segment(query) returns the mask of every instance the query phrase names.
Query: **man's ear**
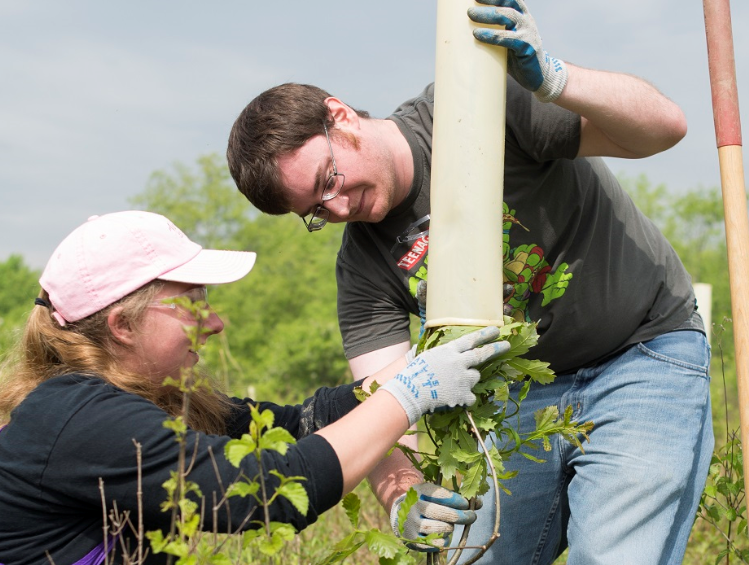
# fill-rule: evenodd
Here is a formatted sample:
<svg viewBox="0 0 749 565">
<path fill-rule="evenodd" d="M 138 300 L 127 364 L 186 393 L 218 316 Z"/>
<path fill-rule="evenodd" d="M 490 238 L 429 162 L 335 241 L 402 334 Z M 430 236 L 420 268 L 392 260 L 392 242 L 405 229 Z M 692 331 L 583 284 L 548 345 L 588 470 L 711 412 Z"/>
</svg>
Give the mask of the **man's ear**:
<svg viewBox="0 0 749 565">
<path fill-rule="evenodd" d="M 134 345 L 134 331 L 129 320 L 123 315 L 123 308 L 118 306 L 112 309 L 107 316 L 107 322 L 114 339 L 124 345 Z"/>
<path fill-rule="evenodd" d="M 354 110 L 339 99 L 334 97 L 327 97 L 324 102 L 328 107 L 331 116 L 334 120 L 337 128 L 344 130 L 358 129 L 360 119 Z"/>
</svg>

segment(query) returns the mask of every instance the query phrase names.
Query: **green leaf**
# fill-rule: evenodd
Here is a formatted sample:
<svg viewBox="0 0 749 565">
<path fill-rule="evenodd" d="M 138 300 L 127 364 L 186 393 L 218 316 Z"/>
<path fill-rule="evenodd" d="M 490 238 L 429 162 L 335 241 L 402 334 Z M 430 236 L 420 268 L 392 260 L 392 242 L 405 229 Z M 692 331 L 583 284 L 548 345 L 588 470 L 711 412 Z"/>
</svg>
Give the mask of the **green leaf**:
<svg viewBox="0 0 749 565">
<path fill-rule="evenodd" d="M 511 347 L 509 354 L 514 357 L 526 354 L 538 341 L 538 333 L 537 335 L 535 324 L 526 324 L 512 329 L 517 329 L 517 333 L 508 336 L 507 341 L 510 343 Z"/>
<path fill-rule="evenodd" d="M 278 495 L 282 496 L 289 500 L 292 504 L 302 515 L 306 515 L 309 507 L 309 499 L 307 491 L 300 483 L 294 482 L 288 482 L 278 487 L 276 491 Z"/>
<path fill-rule="evenodd" d="M 216 553 L 218 554 L 213 554 L 208 558 L 211 565 L 232 565 L 233 561 L 229 557 L 229 556 L 222 553 Z"/>
<path fill-rule="evenodd" d="M 365 539 L 369 549 L 379 556 L 387 558 L 393 558 L 400 550 L 402 546 L 399 540 L 392 535 L 383 533 L 375 529 L 371 529 L 365 535 Z"/>
<path fill-rule="evenodd" d="M 478 462 L 482 460 L 484 456 L 483 452 L 475 451 L 468 451 L 457 449 L 452 452 L 452 457 L 461 463 L 473 464 Z M 451 478 L 446 476 L 445 478 Z"/>
<path fill-rule="evenodd" d="M 233 561 L 226 555 L 222 553 L 218 554 L 213 554 L 209 557 L 209 561 L 211 565 L 232 565 Z"/>
<path fill-rule="evenodd" d="M 407 492 L 405 498 L 401 503 L 397 513 L 398 519 L 397 517 L 398 523 L 397 524 L 399 535 L 403 536 L 404 529 L 410 509 L 418 502 L 418 495 L 414 488 L 410 488 Z"/>
<path fill-rule="evenodd" d="M 260 449 L 277 451 L 282 455 L 286 454 L 288 449 L 288 445 L 296 443 L 295 439 L 288 430 L 280 427 L 276 427 L 268 430 L 261 437 L 259 443 Z"/>
<path fill-rule="evenodd" d="M 484 485 L 485 474 L 483 472 L 483 465 L 474 465 L 469 467 L 463 477 L 460 489 L 460 494 L 469 499 L 475 497 L 481 490 Z"/>
<path fill-rule="evenodd" d="M 541 384 L 549 384 L 554 380 L 555 375 L 549 367 L 549 363 L 537 360 L 531 360 L 520 358 L 513 358 L 505 363 L 524 375 L 526 375 L 532 380 Z"/>
<path fill-rule="evenodd" d="M 350 543 L 326 556 L 318 565 L 331 565 L 335 563 L 341 563 L 360 548 L 366 542 L 362 541 L 353 542 L 353 536 L 348 536 L 346 540 L 352 539 Z M 340 544 L 336 544 L 337 548 Z"/>
<path fill-rule="evenodd" d="M 353 527 L 357 528 L 359 524 L 359 515 L 361 506 L 361 502 L 358 496 L 353 492 L 346 495 L 343 499 L 341 503 L 348 518 Z"/>
<path fill-rule="evenodd" d="M 238 496 L 242 497 L 253 496 L 259 491 L 260 485 L 258 482 L 249 482 L 241 481 L 233 483 L 228 487 L 227 492 L 228 497 Z"/>
<path fill-rule="evenodd" d="M 254 452 L 257 446 L 252 437 L 248 434 L 243 434 L 241 439 L 234 439 L 227 442 L 224 451 L 226 459 L 235 467 L 239 467 L 242 460 L 248 455 Z"/>
<path fill-rule="evenodd" d="M 526 381 L 523 385 L 521 389 L 518 394 L 518 402 L 523 403 L 521 402 L 525 400 L 530 389 L 531 383 L 531 381 Z"/>
<path fill-rule="evenodd" d="M 182 434 L 186 433 L 187 427 L 184 421 L 181 417 L 175 418 L 169 418 L 163 421 L 163 427 L 172 431 L 176 434 Z"/>
<path fill-rule="evenodd" d="M 548 406 L 548 407 L 537 410 L 534 415 L 537 431 L 542 431 L 553 425 L 559 416 L 559 409 L 555 406 Z"/>
<path fill-rule="evenodd" d="M 438 452 L 439 454 L 437 460 L 445 479 L 450 479 L 455 476 L 459 462 L 456 458 L 456 453 L 464 451 L 459 450 L 455 441 L 450 437 L 446 437 Z"/>
<path fill-rule="evenodd" d="M 274 421 L 274 415 L 272 411 L 267 409 L 260 412 L 257 408 L 253 406 L 251 410 L 251 415 L 253 420 L 261 430 L 263 429 L 272 428 Z"/>
</svg>

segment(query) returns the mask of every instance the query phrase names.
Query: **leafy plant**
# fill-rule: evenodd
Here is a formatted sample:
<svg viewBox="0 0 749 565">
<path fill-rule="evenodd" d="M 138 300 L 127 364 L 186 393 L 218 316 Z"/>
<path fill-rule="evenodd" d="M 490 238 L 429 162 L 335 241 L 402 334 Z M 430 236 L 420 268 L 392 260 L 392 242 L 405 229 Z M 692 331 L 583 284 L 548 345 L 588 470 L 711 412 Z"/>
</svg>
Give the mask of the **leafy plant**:
<svg viewBox="0 0 749 565">
<path fill-rule="evenodd" d="M 543 385 L 552 382 L 555 377 L 547 362 L 522 358 L 538 340 L 535 323 L 517 321 L 506 315 L 497 341 L 504 340 L 510 342 L 510 351 L 479 367 L 480 379 L 473 389 L 478 399 L 473 406 L 440 411 L 424 417 L 425 427 L 432 449 L 417 452 L 401 444 L 397 446 L 422 473 L 426 481 L 438 484 L 448 481 L 454 490 L 470 500 L 489 492 L 488 478 L 492 478 L 495 488 L 496 515 L 493 534 L 467 564 L 477 561 L 499 536 L 499 489 L 509 492 L 504 482 L 516 474 L 505 470 L 504 461 L 515 453 L 542 464 L 542 459 L 528 452 L 542 447 L 546 451 L 551 449 L 549 437 L 558 434 L 582 449 L 581 437 L 587 440 L 593 422 L 578 423 L 572 421 L 572 407 L 568 407 L 561 416 L 556 406 L 544 408 L 535 414 L 536 429 L 526 434 L 519 434 L 514 419 L 533 382 Z M 444 326 L 425 330 L 417 346 L 417 354 L 480 329 L 473 326 Z M 410 507 L 415 501 L 415 491 L 411 490 L 399 512 L 399 524 L 401 528 Z M 451 563 L 457 562 L 470 530 L 469 526 L 464 529 L 463 536 Z M 510 395 L 511 383 L 523 383 L 516 399 Z M 420 540 L 401 540 L 405 542 L 415 541 L 421 544 L 430 544 L 429 538 Z M 370 391 L 359 391 L 360 397 L 364 400 L 375 388 Z M 487 448 L 486 439 L 493 434 L 493 444 Z M 433 560 L 433 554 L 428 554 L 428 561 Z"/>
<path fill-rule="evenodd" d="M 508 352 L 480 367 L 480 380 L 473 390 L 477 397 L 476 403 L 468 409 L 456 409 L 439 412 L 425 417 L 426 433 L 434 449 L 415 453 L 403 446 L 399 446 L 429 482 L 440 484 L 447 480 L 464 497 L 471 499 L 489 492 L 488 477 L 494 482 L 495 490 L 496 514 L 493 535 L 470 561 L 476 561 L 499 536 L 499 489 L 509 492 L 504 482 L 516 474 L 506 471 L 504 463 L 514 453 L 542 464 L 542 459 L 528 452 L 541 448 L 548 452 L 551 448 L 549 437 L 558 434 L 582 449 L 580 438 L 588 439 L 588 434 L 593 426 L 592 422 L 578 423 L 572 421 L 572 407 L 568 407 L 561 416 L 556 406 L 544 408 L 535 413 L 535 430 L 522 435 L 517 431 L 516 416 L 533 383 L 541 385 L 551 383 L 555 377 L 547 362 L 522 358 L 538 342 L 535 323 L 519 322 L 505 315 L 498 340 L 505 340 L 511 345 Z M 471 326 L 445 326 L 426 330 L 417 347 L 417 353 L 458 338 L 479 328 Z M 522 383 L 516 398 L 510 394 L 510 386 L 514 383 Z M 464 549 L 470 527 L 466 527 L 458 546 Z M 451 561 L 455 563 L 461 554 L 458 550 Z M 489 447 L 487 440 L 491 434 L 493 441 Z"/>
<path fill-rule="evenodd" d="M 365 545 L 370 551 L 378 556 L 381 565 L 411 565 L 416 562 L 400 539 L 396 538 L 393 534 L 384 532 L 377 528 L 362 528 L 360 522 L 361 501 L 355 493 L 350 493 L 344 497 L 341 503 L 351 524 L 353 531 L 332 547 L 332 551 L 316 565 L 329 565 L 342 562 Z"/>
<path fill-rule="evenodd" d="M 724 444 L 717 448 L 713 454 L 705 488 L 702 494 L 697 516 L 712 527 L 723 540 L 723 548 L 717 554 L 714 561 L 716 564 L 725 559 L 726 565 L 730 563 L 731 555 L 743 563 L 749 563 L 749 548 L 738 546 L 738 539 L 744 539 L 748 532 L 747 522 L 743 461 L 743 450 L 739 430 L 729 431 L 727 413 L 726 416 L 726 435 Z M 725 328 L 722 324 L 716 334 L 721 361 L 721 367 L 725 366 L 723 357 L 722 340 Z M 725 373 L 723 371 L 723 385 L 725 390 L 726 384 Z"/>
</svg>

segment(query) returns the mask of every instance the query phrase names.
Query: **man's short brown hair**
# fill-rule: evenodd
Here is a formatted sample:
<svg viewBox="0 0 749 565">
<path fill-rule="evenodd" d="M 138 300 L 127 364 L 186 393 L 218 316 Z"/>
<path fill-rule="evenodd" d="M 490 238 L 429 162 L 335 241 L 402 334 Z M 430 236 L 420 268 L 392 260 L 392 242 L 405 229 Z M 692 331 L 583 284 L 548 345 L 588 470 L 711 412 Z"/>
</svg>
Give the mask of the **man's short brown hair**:
<svg viewBox="0 0 749 565">
<path fill-rule="evenodd" d="M 227 151 L 227 158 L 230 172 L 239 189 L 255 207 L 267 214 L 279 215 L 289 213 L 291 209 L 281 181 L 277 163 L 278 157 L 295 151 L 316 135 L 324 135 L 324 123 L 328 129 L 333 129 L 334 123 L 325 100 L 332 95 L 322 89 L 311 85 L 287 83 L 266 90 L 249 103 L 236 120 L 230 133 Z M 370 117 L 367 112 L 355 110 L 360 117 Z"/>
</svg>

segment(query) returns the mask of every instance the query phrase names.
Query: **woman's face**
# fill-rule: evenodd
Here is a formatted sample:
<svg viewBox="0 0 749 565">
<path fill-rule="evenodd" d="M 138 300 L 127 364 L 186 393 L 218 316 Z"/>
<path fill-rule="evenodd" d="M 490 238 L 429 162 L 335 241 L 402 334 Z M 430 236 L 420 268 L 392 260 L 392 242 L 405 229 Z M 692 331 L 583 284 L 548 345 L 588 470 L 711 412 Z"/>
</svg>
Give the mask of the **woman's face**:
<svg viewBox="0 0 749 565">
<path fill-rule="evenodd" d="M 206 301 L 206 287 L 166 281 L 148 308 L 134 336 L 135 344 L 132 350 L 137 366 L 136 371 L 160 384 L 166 376 L 179 380 L 181 369 L 190 369 L 198 362 L 199 357 L 186 331 L 197 326 L 196 318 L 184 307 L 177 304 L 165 303 L 164 300 L 179 297 L 187 297 L 191 302 Z M 208 337 L 223 330 L 224 324 L 215 312 L 211 310 L 209 317 L 202 322 L 203 333 L 197 338 L 199 344 L 204 344 Z"/>
</svg>

